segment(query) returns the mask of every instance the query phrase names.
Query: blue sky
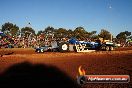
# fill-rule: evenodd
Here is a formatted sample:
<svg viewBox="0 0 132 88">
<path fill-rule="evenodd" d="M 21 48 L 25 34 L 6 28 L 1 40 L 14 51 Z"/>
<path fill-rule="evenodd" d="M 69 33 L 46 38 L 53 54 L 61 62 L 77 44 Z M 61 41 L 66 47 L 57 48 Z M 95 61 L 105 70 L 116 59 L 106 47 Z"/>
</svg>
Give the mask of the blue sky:
<svg viewBox="0 0 132 88">
<path fill-rule="evenodd" d="M 11 22 L 15 24 L 21 28 L 27 26 L 27 22 L 31 22 L 31 26 L 36 30 L 34 31 L 42 30 L 48 26 L 52 26 L 55 28 L 59 28 L 61 27 L 74 30 L 76 27 L 81 26 L 85 28 L 89 32 L 94 30 L 98 32 L 99 33 L 101 29 L 106 29 L 111 32 L 114 36 L 118 34 L 119 32 L 127 30 L 128 31 L 132 32 L 132 0 L 0 0 L 0 26 L 6 22 Z"/>
</svg>

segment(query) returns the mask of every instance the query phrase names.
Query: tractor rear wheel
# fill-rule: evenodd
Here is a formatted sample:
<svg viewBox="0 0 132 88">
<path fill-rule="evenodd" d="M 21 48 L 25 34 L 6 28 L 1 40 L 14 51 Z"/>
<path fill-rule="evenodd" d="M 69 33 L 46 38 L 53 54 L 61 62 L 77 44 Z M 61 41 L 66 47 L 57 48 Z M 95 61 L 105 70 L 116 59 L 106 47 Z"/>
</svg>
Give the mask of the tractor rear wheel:
<svg viewBox="0 0 132 88">
<path fill-rule="evenodd" d="M 109 49 L 111 51 L 115 50 L 114 49 L 113 46 L 110 46 Z"/>
<path fill-rule="evenodd" d="M 69 43 L 65 42 L 63 42 L 59 44 L 59 51 L 62 52 L 68 52 L 69 50 Z"/>
<path fill-rule="evenodd" d="M 109 46 L 106 46 L 105 49 L 107 51 L 109 51 Z"/>
</svg>

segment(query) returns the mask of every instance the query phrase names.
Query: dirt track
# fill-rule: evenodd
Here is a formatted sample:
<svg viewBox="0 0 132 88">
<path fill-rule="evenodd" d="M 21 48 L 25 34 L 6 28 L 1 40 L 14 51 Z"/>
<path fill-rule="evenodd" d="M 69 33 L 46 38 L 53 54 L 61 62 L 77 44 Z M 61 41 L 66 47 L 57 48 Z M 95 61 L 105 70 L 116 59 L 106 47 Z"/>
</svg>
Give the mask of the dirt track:
<svg viewBox="0 0 132 88">
<path fill-rule="evenodd" d="M 97 75 L 101 74 L 102 75 L 130 75 L 132 81 L 132 48 L 119 48 L 121 49 L 117 49 L 114 51 L 108 52 L 104 51 L 87 53 L 76 53 L 72 52 L 68 53 L 54 53 L 49 52 L 41 53 L 39 54 L 35 53 L 33 49 L 8 49 L 3 51 L 1 48 L 0 53 L 1 54 L 10 52 L 14 52 L 13 54 L 9 55 L 5 55 L 2 57 L 0 57 L 0 73 L 4 72 L 7 68 L 17 63 L 25 62 L 30 62 L 34 64 L 38 63 L 47 65 L 51 65 L 56 67 L 70 76 L 71 78 L 76 79 L 76 78 L 78 74 L 78 68 L 81 64 L 85 70 L 87 75 L 93 75 L 93 74 Z M 132 82 L 124 84 L 89 84 L 83 87 L 90 88 L 100 88 L 104 87 L 111 88 L 127 88 L 132 87 Z"/>
</svg>

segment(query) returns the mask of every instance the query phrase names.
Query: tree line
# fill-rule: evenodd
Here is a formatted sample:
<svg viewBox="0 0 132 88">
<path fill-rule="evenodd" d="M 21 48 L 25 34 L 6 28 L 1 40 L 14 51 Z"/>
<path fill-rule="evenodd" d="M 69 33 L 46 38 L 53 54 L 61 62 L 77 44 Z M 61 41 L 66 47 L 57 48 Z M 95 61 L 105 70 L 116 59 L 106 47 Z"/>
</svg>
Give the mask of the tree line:
<svg viewBox="0 0 132 88">
<path fill-rule="evenodd" d="M 5 23 L 4 23 L 1 28 L 1 30 L 0 28 L 1 32 L 3 32 L 7 35 L 11 36 L 12 37 L 19 37 L 17 36 L 25 37 L 25 38 L 29 36 L 31 33 L 34 36 L 43 36 L 43 38 L 47 38 L 47 35 L 49 38 L 49 36 L 51 37 L 60 39 L 61 38 L 69 38 L 74 37 L 80 40 L 84 40 L 88 39 L 95 40 L 93 39 L 103 38 L 105 40 L 110 40 L 111 38 L 111 33 L 106 29 L 101 29 L 100 33 L 98 34 L 97 35 L 97 31 L 90 31 L 92 32 L 85 31 L 87 30 L 82 27 L 81 26 L 74 29 L 75 30 L 70 29 L 60 28 L 56 29 L 50 26 L 47 27 L 43 30 L 41 30 L 36 33 L 35 34 L 35 30 L 31 27 L 24 27 L 20 29 L 17 25 L 9 22 Z M 117 34 L 116 38 L 114 38 L 114 41 L 124 42 L 125 41 L 128 39 L 132 39 L 132 37 L 131 32 L 127 31 L 123 31 L 125 32 L 119 32 L 121 33 Z"/>
</svg>

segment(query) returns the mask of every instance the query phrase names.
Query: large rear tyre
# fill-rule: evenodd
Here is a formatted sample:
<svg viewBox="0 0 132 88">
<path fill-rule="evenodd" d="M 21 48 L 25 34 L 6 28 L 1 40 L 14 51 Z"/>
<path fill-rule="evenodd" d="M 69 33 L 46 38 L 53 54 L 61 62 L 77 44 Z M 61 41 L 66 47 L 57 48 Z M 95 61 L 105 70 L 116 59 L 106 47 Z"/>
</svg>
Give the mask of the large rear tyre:
<svg viewBox="0 0 132 88">
<path fill-rule="evenodd" d="M 114 49 L 113 45 L 112 47 L 111 45 L 109 48 L 110 51 L 113 51 Z"/>
<path fill-rule="evenodd" d="M 109 46 L 106 46 L 105 49 L 107 51 L 109 51 Z"/>
<path fill-rule="evenodd" d="M 62 52 L 68 52 L 69 50 L 69 43 L 65 42 L 63 42 L 59 44 L 59 51 Z"/>
<path fill-rule="evenodd" d="M 73 46 L 74 51 L 77 52 L 77 48 L 76 47 L 78 46 Z"/>
</svg>

